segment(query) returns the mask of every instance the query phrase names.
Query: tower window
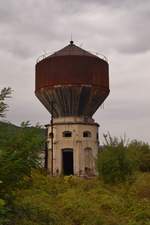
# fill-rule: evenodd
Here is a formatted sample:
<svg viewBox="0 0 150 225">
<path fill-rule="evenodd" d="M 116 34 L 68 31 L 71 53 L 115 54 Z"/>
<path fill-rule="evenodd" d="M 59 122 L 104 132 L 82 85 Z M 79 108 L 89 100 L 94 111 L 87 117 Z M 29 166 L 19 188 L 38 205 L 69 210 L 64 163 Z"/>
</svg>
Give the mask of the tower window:
<svg viewBox="0 0 150 225">
<path fill-rule="evenodd" d="M 70 131 L 64 131 L 63 133 L 63 137 L 72 137 L 72 132 Z"/>
<path fill-rule="evenodd" d="M 98 141 L 99 138 L 98 131 L 96 137 Z"/>
<path fill-rule="evenodd" d="M 83 133 L 83 137 L 91 137 L 91 132 L 89 131 L 84 131 Z"/>
<path fill-rule="evenodd" d="M 54 135 L 51 131 L 49 134 L 49 138 L 51 139 L 54 138 Z"/>
</svg>

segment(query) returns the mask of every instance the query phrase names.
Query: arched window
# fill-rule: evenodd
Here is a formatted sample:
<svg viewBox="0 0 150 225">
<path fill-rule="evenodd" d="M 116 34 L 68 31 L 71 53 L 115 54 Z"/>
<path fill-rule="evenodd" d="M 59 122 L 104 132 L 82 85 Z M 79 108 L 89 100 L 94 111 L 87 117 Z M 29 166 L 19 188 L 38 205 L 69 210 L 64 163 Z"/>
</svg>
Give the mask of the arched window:
<svg viewBox="0 0 150 225">
<path fill-rule="evenodd" d="M 63 133 L 63 137 L 72 137 L 72 132 L 70 131 L 64 131 Z"/>
<path fill-rule="evenodd" d="M 91 132 L 89 131 L 84 131 L 83 133 L 83 137 L 91 137 Z"/>
</svg>

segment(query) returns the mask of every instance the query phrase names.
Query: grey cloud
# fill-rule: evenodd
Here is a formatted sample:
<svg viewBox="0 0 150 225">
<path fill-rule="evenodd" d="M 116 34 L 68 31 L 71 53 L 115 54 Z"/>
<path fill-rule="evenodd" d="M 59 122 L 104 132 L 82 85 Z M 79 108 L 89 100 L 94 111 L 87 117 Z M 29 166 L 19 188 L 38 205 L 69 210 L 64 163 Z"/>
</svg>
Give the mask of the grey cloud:
<svg viewBox="0 0 150 225">
<path fill-rule="evenodd" d="M 6 31 L 9 35 L 9 42 L 14 39 L 18 38 L 20 43 L 17 47 L 14 43 L 15 51 L 13 46 L 10 48 L 14 54 L 20 54 L 22 52 L 25 57 L 31 56 L 31 49 L 36 47 L 38 49 L 41 44 L 41 48 L 45 45 L 44 42 L 48 43 L 52 46 L 54 42 L 62 42 L 73 33 L 73 37 L 83 38 L 90 42 L 92 33 L 93 43 L 98 40 L 102 47 L 117 50 L 121 52 L 128 53 L 142 52 L 150 49 L 150 44 L 149 40 L 150 36 L 150 31 L 147 29 L 149 21 L 149 12 L 148 8 L 150 5 L 145 1 L 142 3 L 137 3 L 131 4 L 130 1 L 90 1 L 86 5 L 84 1 L 42 1 L 25 1 L 27 2 L 22 1 L 6 1 L 2 3 L 1 12 L 1 18 L 2 16 L 1 24 L 6 26 Z M 126 8 L 124 10 L 120 10 L 116 5 L 129 5 L 130 3 L 131 7 L 130 10 Z M 138 8 L 140 4 L 141 8 Z M 112 6 L 116 6 L 113 9 Z"/>
<path fill-rule="evenodd" d="M 118 0 L 78 0 L 74 1 L 70 0 L 12 0 L 6 0 L 1 2 L 0 7 L 0 53 L 1 59 L 0 64 L 1 72 L 0 77 L 2 86 L 11 86 L 14 90 L 13 98 L 10 103 L 10 110 L 8 113 L 8 119 L 18 124 L 23 120 L 29 120 L 33 123 L 38 122 L 45 123 L 49 122 L 50 116 L 44 107 L 34 96 L 34 67 L 36 62 L 36 58 L 45 51 L 51 53 L 58 50 L 68 44 L 72 32 L 74 43 L 86 49 L 105 54 L 110 60 L 110 95 L 105 103 L 105 110 L 98 110 L 94 117 L 102 126 L 100 131 L 102 132 L 106 129 L 111 131 L 116 135 L 123 131 L 127 130 L 132 138 L 137 132 L 137 137 L 141 137 L 148 141 L 148 115 L 150 114 L 149 101 L 150 96 L 149 91 L 149 79 L 150 35 L 149 27 L 150 15 L 150 2 L 147 0 L 143 1 L 137 0 L 126 0 L 122 1 Z M 134 127 L 140 127 L 142 128 L 135 131 Z"/>
</svg>

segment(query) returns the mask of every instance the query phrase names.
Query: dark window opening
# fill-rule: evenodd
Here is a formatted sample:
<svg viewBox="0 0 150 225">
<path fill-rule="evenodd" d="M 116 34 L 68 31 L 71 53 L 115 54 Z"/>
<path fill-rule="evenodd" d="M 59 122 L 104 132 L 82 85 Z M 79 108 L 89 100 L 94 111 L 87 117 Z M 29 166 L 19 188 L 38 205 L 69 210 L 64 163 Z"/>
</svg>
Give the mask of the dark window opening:
<svg viewBox="0 0 150 225">
<path fill-rule="evenodd" d="M 72 175 L 74 174 L 73 169 L 73 149 L 63 149 L 62 152 L 62 157 L 63 173 L 65 175 Z"/>
<path fill-rule="evenodd" d="M 72 132 L 68 131 L 64 131 L 63 133 L 63 137 L 72 137 Z"/>
<path fill-rule="evenodd" d="M 83 137 L 91 137 L 91 132 L 89 131 L 84 131 L 83 133 Z"/>
<path fill-rule="evenodd" d="M 49 134 L 49 138 L 52 138 L 50 139 L 54 138 L 54 135 L 51 131 Z"/>
<path fill-rule="evenodd" d="M 97 141 L 99 138 L 99 134 L 97 132 Z"/>
</svg>

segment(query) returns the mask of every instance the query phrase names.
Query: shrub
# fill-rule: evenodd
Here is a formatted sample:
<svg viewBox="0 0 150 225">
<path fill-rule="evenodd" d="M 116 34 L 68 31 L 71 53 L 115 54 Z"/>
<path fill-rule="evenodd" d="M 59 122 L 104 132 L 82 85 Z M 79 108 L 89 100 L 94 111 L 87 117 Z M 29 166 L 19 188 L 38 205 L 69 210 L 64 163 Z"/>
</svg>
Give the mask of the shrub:
<svg viewBox="0 0 150 225">
<path fill-rule="evenodd" d="M 139 170 L 143 172 L 150 172 L 150 146 L 147 144 L 143 142 L 138 142 L 140 141 L 133 140 L 128 146 L 129 157 L 133 159 L 136 163 Z"/>
<path fill-rule="evenodd" d="M 128 157 L 126 148 L 123 144 L 118 142 L 118 144 L 112 145 L 108 145 L 104 147 L 103 151 L 98 154 L 97 165 L 98 173 L 105 183 L 117 183 L 126 181 L 129 177 L 130 179 L 133 174 L 133 170 L 134 168 L 133 163 Z"/>
</svg>

